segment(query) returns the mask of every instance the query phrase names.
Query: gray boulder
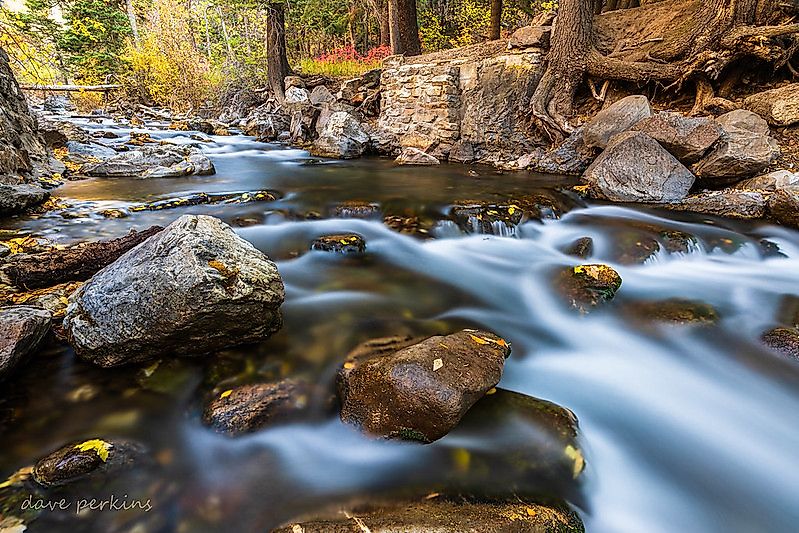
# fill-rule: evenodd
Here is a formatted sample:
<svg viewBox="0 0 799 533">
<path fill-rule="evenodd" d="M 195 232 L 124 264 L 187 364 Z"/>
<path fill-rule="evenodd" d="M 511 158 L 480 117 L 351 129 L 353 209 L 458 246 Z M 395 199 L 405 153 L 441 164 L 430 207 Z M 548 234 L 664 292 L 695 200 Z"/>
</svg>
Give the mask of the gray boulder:
<svg viewBox="0 0 799 533">
<path fill-rule="evenodd" d="M 293 86 L 287 88 L 285 92 L 285 103 L 289 104 L 293 104 L 310 103 L 310 95 L 307 89 L 299 87 Z"/>
<path fill-rule="evenodd" d="M 746 110 L 739 109 L 725 114 L 716 119 L 723 129 L 724 133 L 713 149 L 692 168 L 697 177 L 705 179 L 737 179 L 750 177 L 763 170 L 779 156 L 779 147 L 776 140 L 770 137 L 768 123 L 758 115 Z"/>
<path fill-rule="evenodd" d="M 721 126 L 712 119 L 705 117 L 694 118 L 686 117 L 678 113 L 668 112 L 659 112 L 633 126 L 633 130 L 643 132 L 659 142 L 662 146 L 684 164 L 689 164 L 697 161 L 718 141 L 723 133 Z"/>
<path fill-rule="evenodd" d="M 588 184 L 591 194 L 596 197 L 613 201 L 626 202 L 652 202 L 661 203 L 678 201 L 686 196 L 694 182 L 694 175 L 669 153 L 655 140 L 641 132 L 624 132 L 614 137 L 608 146 L 583 174 L 583 181 Z"/>
<path fill-rule="evenodd" d="M 505 360 L 510 355 L 510 347 L 503 339 L 491 333 L 474 330 L 463 330 L 447 336 L 434 336 L 419 342 L 406 338 L 398 338 L 374 340 L 358 347 L 349 355 L 338 375 L 338 386 L 342 420 L 377 436 L 429 442 L 439 439 L 455 427 L 471 406 L 500 381 Z"/>
<path fill-rule="evenodd" d="M 313 88 L 310 93 L 310 103 L 314 105 L 318 105 L 324 103 L 332 103 L 336 101 L 335 97 L 327 87 L 323 85 L 318 85 Z"/>
<path fill-rule="evenodd" d="M 434 156 L 414 147 L 404 147 L 399 156 L 396 158 L 396 162 L 401 165 L 407 165 L 428 166 L 440 164 L 440 161 Z"/>
<path fill-rule="evenodd" d="M 21 306 L 12 306 L 10 307 L 0 308 L 0 380 L 4 377 L 28 355 L 36 349 L 50 329 L 51 321 L 51 312 L 33 307 Z"/>
<path fill-rule="evenodd" d="M 215 173 L 215 169 L 209 158 L 196 149 L 181 146 L 167 145 L 143 146 L 137 149 L 117 154 L 105 161 L 84 167 L 83 171 L 89 176 L 98 177 L 106 177 L 165 178 L 180 177 L 192 175 L 209 175 Z"/>
<path fill-rule="evenodd" d="M 745 108 L 761 116 L 772 126 L 789 126 L 799 123 L 799 83 L 792 83 L 781 87 L 762 92 L 749 96 L 744 102 Z"/>
<path fill-rule="evenodd" d="M 322 130 L 311 151 L 314 155 L 346 159 L 359 157 L 366 151 L 370 138 L 356 118 L 347 112 L 337 111 L 329 116 Z"/>
<path fill-rule="evenodd" d="M 628 130 L 641 121 L 652 116 L 652 110 L 647 98 L 642 95 L 632 95 L 623 98 L 597 113 L 585 126 L 583 130 L 584 141 L 586 146 L 604 148 L 610 143 L 612 137 Z"/>
<path fill-rule="evenodd" d="M 220 220 L 209 216 L 184 215 L 159 233 L 128 252 L 92 277 L 72 297 L 63 323 L 68 339 L 81 358 L 106 367 L 145 360 L 157 355 L 178 354 L 199 354 L 216 351 L 234 345 L 259 341 L 267 338 L 281 327 L 280 307 L 284 298 L 283 284 L 275 264 Z"/>
<path fill-rule="evenodd" d="M 10 215 L 20 213 L 33 206 L 40 204 L 49 198 L 50 193 L 38 186 L 29 184 L 10 184 L 0 183 L 0 216 Z"/>
<path fill-rule="evenodd" d="M 241 123 L 241 129 L 247 135 L 254 136 L 258 141 L 265 142 L 271 142 L 275 140 L 284 132 L 288 132 L 290 125 L 290 117 L 286 113 L 278 109 L 272 102 L 268 102 L 251 111 Z"/>
</svg>

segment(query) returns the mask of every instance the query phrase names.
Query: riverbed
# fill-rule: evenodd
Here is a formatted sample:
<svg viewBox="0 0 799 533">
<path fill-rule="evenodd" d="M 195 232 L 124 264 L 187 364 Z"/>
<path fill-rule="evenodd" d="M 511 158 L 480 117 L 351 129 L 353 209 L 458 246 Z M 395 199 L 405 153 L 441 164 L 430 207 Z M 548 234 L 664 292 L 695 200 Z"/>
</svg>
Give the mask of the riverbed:
<svg viewBox="0 0 799 533">
<path fill-rule="evenodd" d="M 296 376 L 328 384 L 350 348 L 369 338 L 397 334 L 432 335 L 474 326 L 496 332 L 513 345 L 500 387 L 549 400 L 572 410 L 579 420 L 586 468 L 578 490 L 538 485 L 512 472 L 480 485 L 493 495 L 507 487 L 507 498 L 527 490 L 569 499 L 590 532 L 795 531 L 799 520 L 799 363 L 762 347 L 758 338 L 765 329 L 786 323 L 785 309 L 799 301 L 799 233 L 778 226 L 648 209 L 586 203 L 571 193 L 554 192 L 574 184 L 573 179 L 464 166 L 400 167 L 380 158 L 349 161 L 317 160 L 304 151 L 237 135 L 196 142 L 191 133 L 148 129 L 153 138 L 198 145 L 217 166 L 215 175 L 168 179 L 93 179 L 69 182 L 53 193 L 71 206 L 65 212 L 13 219 L 3 226 L 63 244 L 122 235 L 191 213 L 216 215 L 276 262 L 286 285 L 283 329 L 269 341 L 202 358 L 187 358 L 106 370 L 78 361 L 68 347 L 55 342 L 5 384 L 0 403 L 0 480 L 68 441 L 106 435 L 136 439 L 152 450 L 156 467 L 123 475 L 99 495 L 151 500 L 151 511 L 95 514 L 96 531 L 127 531 L 138 523 L 143 531 L 262 531 L 328 504 L 371 494 L 433 493 L 445 489 L 471 452 L 488 450 L 499 457 L 525 444 L 523 435 L 499 435 L 477 430 L 452 434 L 429 446 L 372 440 L 343 425 L 332 410 L 321 408 L 311 419 L 233 439 L 213 433 L 199 419 L 207 396 L 242 383 Z M 556 269 L 582 262 L 564 251 L 581 236 L 594 239 L 593 263 L 606 263 L 618 271 L 624 283 L 612 303 L 586 315 L 571 311 L 558 297 L 551 278 Z M 554 194 L 570 207 L 512 227 L 496 225 L 492 234 L 456 226 L 446 215 L 456 201 L 506 203 L 529 193 Z M 198 206 L 132 213 L 128 218 L 106 219 L 98 212 L 198 192 L 245 192 L 258 190 L 279 192 L 277 201 Z M 719 319 L 705 325 L 669 325 L 637 315 L 635 304 L 676 298 L 700 301 L 715 308 Z M 332 217 L 338 205 L 354 201 L 378 204 L 384 215 L 419 218 L 426 231 L 415 235 L 393 232 L 381 220 Z M 357 232 L 367 240 L 367 256 L 353 259 L 309 250 L 310 241 L 323 234 Z M 75 523 L 44 514 L 28 531 L 75 531 Z M 690 245 L 676 251 L 667 245 L 670 232 L 691 235 Z M 123 143 L 130 129 L 78 120 L 86 129 L 112 129 Z M 57 494 L 72 500 L 84 497 L 65 488 Z"/>
</svg>

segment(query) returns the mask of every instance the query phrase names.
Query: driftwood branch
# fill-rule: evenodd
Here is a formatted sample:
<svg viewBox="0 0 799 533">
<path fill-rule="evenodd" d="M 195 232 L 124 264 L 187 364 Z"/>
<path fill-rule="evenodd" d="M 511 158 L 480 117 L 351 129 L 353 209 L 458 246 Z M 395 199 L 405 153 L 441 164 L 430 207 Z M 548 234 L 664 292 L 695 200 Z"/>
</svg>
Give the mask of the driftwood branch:
<svg viewBox="0 0 799 533">
<path fill-rule="evenodd" d="M 73 281 L 83 281 L 88 279 L 98 271 L 116 260 L 122 255 L 148 238 L 161 231 L 162 227 L 154 226 L 140 232 L 133 231 L 129 234 L 117 239 L 81 244 L 64 249 L 57 249 L 35 254 L 21 254 L 9 257 L 0 263 L 0 279 L 22 289 L 36 289 Z"/>
</svg>

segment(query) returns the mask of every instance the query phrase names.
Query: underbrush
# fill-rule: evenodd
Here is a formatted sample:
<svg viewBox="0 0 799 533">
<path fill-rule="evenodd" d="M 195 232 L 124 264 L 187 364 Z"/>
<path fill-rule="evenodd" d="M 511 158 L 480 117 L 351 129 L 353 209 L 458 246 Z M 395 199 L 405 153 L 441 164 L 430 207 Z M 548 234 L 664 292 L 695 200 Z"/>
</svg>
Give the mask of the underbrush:
<svg viewBox="0 0 799 533">
<path fill-rule="evenodd" d="M 361 54 L 351 47 L 342 47 L 312 58 L 300 60 L 299 70 L 305 75 L 322 75 L 332 77 L 354 77 L 381 66 L 383 59 L 391 54 L 390 47 L 382 46 L 371 49 L 365 54 Z"/>
</svg>

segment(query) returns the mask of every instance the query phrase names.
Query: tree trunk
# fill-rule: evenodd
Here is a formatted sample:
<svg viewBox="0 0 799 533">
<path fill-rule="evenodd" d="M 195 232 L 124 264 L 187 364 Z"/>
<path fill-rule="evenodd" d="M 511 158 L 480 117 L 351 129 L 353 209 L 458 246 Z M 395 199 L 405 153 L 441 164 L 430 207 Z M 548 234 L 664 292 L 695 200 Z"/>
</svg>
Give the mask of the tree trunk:
<svg viewBox="0 0 799 533">
<path fill-rule="evenodd" d="M 500 38 L 501 24 L 503 4 L 501 0 L 491 0 L 490 11 L 490 23 L 489 40 L 496 40 Z"/>
<path fill-rule="evenodd" d="M 267 75 L 269 88 L 278 99 L 282 100 L 285 95 L 284 78 L 292 73 L 287 58 L 285 27 L 285 5 L 281 2 L 267 4 Z"/>
<path fill-rule="evenodd" d="M 392 51 L 395 54 L 403 54 L 407 56 L 412 56 L 421 54 L 421 46 L 418 33 L 418 28 L 416 4 L 416 0 L 388 0 L 388 7 L 390 36 Z"/>
<path fill-rule="evenodd" d="M 133 232 L 121 238 L 105 241 L 93 242 L 62 249 L 57 249 L 32 255 L 22 254 L 7 257 L 0 266 L 0 280 L 25 290 L 42 288 L 72 281 L 85 281 L 101 269 L 115 261 L 122 255 L 147 239 L 161 231 L 162 227 L 155 226 L 140 232 Z"/>
<path fill-rule="evenodd" d="M 388 4 L 387 0 L 368 0 L 368 4 L 378 23 L 379 33 L 379 46 L 391 46 L 388 9 Z"/>
<path fill-rule="evenodd" d="M 126 11 L 135 44 L 138 44 L 140 41 L 140 35 L 138 29 L 138 27 L 135 10 L 133 4 L 133 0 L 125 0 L 126 6 Z"/>
</svg>

